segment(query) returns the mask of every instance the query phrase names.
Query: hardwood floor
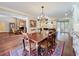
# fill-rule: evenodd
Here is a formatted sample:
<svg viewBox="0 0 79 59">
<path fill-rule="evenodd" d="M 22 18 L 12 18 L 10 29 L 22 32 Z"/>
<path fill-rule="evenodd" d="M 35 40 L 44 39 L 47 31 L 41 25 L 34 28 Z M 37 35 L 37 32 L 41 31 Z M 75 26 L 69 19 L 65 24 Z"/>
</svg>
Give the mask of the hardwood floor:
<svg viewBox="0 0 79 59">
<path fill-rule="evenodd" d="M 5 33 L 0 33 L 0 56 L 7 55 L 9 52 L 10 51 L 13 49 L 15 49 L 15 48 L 20 46 L 21 44 L 22 46 L 22 41 L 21 43 L 22 39 L 22 35 L 17 35 Z"/>
<path fill-rule="evenodd" d="M 58 44 L 62 44 L 60 43 L 65 42 L 64 51 L 63 52 L 63 56 L 74 56 L 75 55 L 74 52 L 72 45 L 72 40 L 70 36 L 69 37 L 66 41 L 57 41 Z"/>
</svg>

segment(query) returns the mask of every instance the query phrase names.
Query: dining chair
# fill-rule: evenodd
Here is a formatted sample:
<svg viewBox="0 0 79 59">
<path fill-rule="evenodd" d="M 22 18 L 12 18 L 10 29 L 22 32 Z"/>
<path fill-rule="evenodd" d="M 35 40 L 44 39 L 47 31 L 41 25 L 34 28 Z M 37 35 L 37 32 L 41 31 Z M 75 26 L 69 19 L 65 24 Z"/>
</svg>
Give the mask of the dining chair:
<svg viewBox="0 0 79 59">
<path fill-rule="evenodd" d="M 40 55 L 48 55 L 48 52 L 53 51 L 54 51 L 56 43 L 55 41 L 56 39 L 56 33 L 51 34 L 53 33 L 49 33 L 47 38 L 45 38 L 46 40 L 40 43 L 39 46 L 40 47 L 39 52 Z"/>
<path fill-rule="evenodd" d="M 24 36 L 24 39 L 23 39 L 23 47 L 24 47 L 24 52 L 26 55 L 33 55 L 33 53 L 32 53 L 35 48 L 34 48 L 35 44 L 32 41 L 31 42 L 29 36 L 31 36 L 30 34 L 24 33 L 23 36 Z M 25 53 L 25 52 L 27 52 Z M 27 54 L 26 53 L 27 53 Z"/>
</svg>

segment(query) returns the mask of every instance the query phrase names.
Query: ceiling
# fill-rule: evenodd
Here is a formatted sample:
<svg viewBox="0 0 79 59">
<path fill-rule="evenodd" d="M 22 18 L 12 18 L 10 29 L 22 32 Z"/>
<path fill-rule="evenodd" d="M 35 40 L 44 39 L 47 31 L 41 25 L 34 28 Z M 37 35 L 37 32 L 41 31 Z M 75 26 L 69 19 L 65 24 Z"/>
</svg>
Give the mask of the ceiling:
<svg viewBox="0 0 79 59">
<path fill-rule="evenodd" d="M 54 16 L 59 17 L 64 17 L 65 15 L 65 13 L 67 13 L 69 17 L 72 13 L 71 10 L 72 9 L 72 5 L 75 3 L 69 2 L 0 2 L 0 6 L 3 7 L 5 7 L 19 11 L 27 14 L 27 13 L 36 17 L 39 16 L 40 16 L 41 12 L 41 6 L 44 6 L 44 12 L 47 16 L 52 17 Z"/>
</svg>

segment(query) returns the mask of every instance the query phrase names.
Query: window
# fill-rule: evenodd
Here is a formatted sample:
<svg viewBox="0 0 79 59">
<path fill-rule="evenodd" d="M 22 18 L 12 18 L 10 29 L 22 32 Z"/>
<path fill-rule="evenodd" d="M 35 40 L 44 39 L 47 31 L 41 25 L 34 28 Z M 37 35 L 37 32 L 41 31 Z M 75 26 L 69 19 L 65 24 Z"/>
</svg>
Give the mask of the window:
<svg viewBox="0 0 79 59">
<path fill-rule="evenodd" d="M 57 29 L 60 29 L 61 35 L 61 36 L 65 36 L 66 35 L 67 37 L 67 33 L 69 30 L 69 21 L 57 21 Z"/>
</svg>

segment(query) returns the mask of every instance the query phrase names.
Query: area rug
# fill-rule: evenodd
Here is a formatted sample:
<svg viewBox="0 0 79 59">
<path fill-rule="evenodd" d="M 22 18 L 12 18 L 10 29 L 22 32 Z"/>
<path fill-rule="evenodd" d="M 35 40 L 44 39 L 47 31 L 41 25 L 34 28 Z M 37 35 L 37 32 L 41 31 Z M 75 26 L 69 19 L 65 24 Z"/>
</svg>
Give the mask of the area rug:
<svg viewBox="0 0 79 59">
<path fill-rule="evenodd" d="M 64 47 L 65 43 L 60 44 L 62 45 L 57 45 L 53 51 L 51 50 L 47 52 L 49 53 L 46 54 L 47 51 L 45 51 L 44 50 L 43 55 L 38 55 L 41 56 L 62 56 L 63 55 Z M 36 50 L 32 50 L 34 51 L 31 51 L 31 56 L 39 56 L 36 54 Z M 26 55 L 27 57 L 29 52 L 27 51 L 23 53 L 25 53 L 25 57 Z M 52 49 L 53 49 L 53 48 L 52 47 Z"/>
<path fill-rule="evenodd" d="M 45 50 L 42 55 L 37 55 L 36 49 L 32 50 L 30 56 L 62 56 L 63 54 L 64 47 L 65 43 L 63 43 L 59 45 L 56 45 L 55 49 L 53 48 L 51 49 L 54 49 L 47 52 L 46 50 Z M 20 47 L 11 51 L 10 52 L 10 56 L 29 56 L 29 53 L 26 49 L 24 52 L 23 47 Z"/>
<path fill-rule="evenodd" d="M 56 47 L 54 52 L 52 52 L 54 53 L 50 55 L 55 56 L 62 56 L 63 55 L 64 47 L 65 43 L 62 44 Z"/>
</svg>

